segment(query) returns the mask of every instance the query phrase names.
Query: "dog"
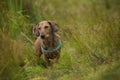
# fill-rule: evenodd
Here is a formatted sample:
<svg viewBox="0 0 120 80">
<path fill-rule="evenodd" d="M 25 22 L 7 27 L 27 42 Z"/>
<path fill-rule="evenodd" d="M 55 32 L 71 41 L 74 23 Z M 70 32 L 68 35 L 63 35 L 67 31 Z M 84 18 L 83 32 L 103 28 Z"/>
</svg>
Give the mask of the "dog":
<svg viewBox="0 0 120 80">
<path fill-rule="evenodd" d="M 35 53 L 36 52 L 38 57 L 39 57 L 43 54 L 45 60 L 47 64 L 46 65 L 47 67 L 51 65 L 51 60 L 49 59 L 53 59 L 55 63 L 58 63 L 58 61 L 60 57 L 61 48 L 62 44 L 60 37 L 58 34 L 55 33 L 58 32 L 58 24 L 54 23 L 56 22 L 50 21 L 43 21 L 37 24 L 38 25 L 33 26 L 33 33 L 37 38 L 34 44 Z"/>
</svg>

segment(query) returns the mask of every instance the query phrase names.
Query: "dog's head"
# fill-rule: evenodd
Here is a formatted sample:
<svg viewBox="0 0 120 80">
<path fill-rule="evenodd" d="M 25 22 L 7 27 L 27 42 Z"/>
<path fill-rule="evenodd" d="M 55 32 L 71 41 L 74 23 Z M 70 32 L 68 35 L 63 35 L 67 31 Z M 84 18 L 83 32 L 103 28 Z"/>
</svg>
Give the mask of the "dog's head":
<svg viewBox="0 0 120 80">
<path fill-rule="evenodd" d="M 55 22 L 51 21 L 44 21 L 40 22 L 36 27 L 36 31 L 38 32 L 35 32 L 36 34 L 39 33 L 39 36 L 43 39 L 50 37 L 53 33 L 58 31 L 58 26 Z"/>
</svg>

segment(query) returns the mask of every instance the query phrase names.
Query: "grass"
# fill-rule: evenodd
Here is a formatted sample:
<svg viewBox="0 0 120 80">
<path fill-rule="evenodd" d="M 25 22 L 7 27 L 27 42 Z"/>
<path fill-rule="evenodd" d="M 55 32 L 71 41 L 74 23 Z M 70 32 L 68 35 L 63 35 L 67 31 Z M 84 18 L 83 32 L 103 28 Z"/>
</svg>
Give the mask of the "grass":
<svg viewBox="0 0 120 80">
<path fill-rule="evenodd" d="M 120 59 L 119 53 L 120 53 L 120 27 L 120 14 L 119 16 L 120 10 L 119 1 L 117 0 L 111 1 L 113 0 L 97 0 L 99 1 L 91 0 L 92 1 L 86 0 L 68 0 L 64 1 L 56 0 L 48 1 L 50 0 L 30 0 L 32 1 L 26 0 L 3 0 L 0 4 L 0 80 L 56 80 L 115 80 L 119 80 Z M 32 33 L 32 25 L 43 20 L 51 20 L 56 21 L 59 25 L 59 30 L 58 34 L 61 36 L 63 44 L 62 48 L 61 57 L 58 64 L 53 66 L 55 67 L 46 70 L 43 66 L 44 62 L 42 56 L 38 62 L 35 55 L 36 54 L 33 49 L 33 43 L 35 40 L 34 36 Z"/>
</svg>

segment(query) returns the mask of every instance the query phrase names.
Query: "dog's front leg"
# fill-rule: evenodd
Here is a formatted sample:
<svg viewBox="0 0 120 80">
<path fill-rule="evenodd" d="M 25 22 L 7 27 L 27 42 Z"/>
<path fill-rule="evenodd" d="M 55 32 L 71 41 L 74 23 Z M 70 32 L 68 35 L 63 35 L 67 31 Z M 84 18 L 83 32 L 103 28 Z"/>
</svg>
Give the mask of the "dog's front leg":
<svg viewBox="0 0 120 80">
<path fill-rule="evenodd" d="M 46 62 L 46 67 L 49 67 L 50 65 L 50 61 L 48 57 L 46 56 L 48 55 L 44 55 L 44 58 Z"/>
<path fill-rule="evenodd" d="M 60 59 L 60 54 L 58 52 L 58 54 L 54 60 L 54 63 L 58 63 L 59 57 Z"/>
</svg>

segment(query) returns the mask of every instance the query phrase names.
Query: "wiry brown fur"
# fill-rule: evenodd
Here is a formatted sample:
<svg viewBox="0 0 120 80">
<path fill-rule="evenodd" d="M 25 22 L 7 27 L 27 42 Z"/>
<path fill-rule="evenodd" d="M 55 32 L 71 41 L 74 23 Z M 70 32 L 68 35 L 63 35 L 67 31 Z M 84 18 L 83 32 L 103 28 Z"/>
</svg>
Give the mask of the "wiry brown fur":
<svg viewBox="0 0 120 80">
<path fill-rule="evenodd" d="M 60 49 L 57 51 L 53 53 L 46 53 L 42 52 L 41 47 L 41 45 L 44 49 L 51 50 L 55 49 L 59 44 L 60 42 L 60 38 L 56 33 L 58 30 L 58 25 L 56 23 L 49 21 L 44 21 L 40 22 L 37 26 L 34 27 L 38 30 L 35 30 L 39 32 L 36 32 L 33 30 L 33 33 L 37 33 L 38 34 L 39 33 L 39 35 L 36 40 L 34 46 L 34 48 L 36 52 L 38 57 L 40 57 L 43 53 L 44 57 L 44 58 L 47 64 L 47 66 L 50 66 L 50 59 L 54 59 L 54 60 L 57 64 L 59 57 L 60 59 Z M 44 34 L 45 35 L 45 39 L 42 39 L 40 36 L 40 34 Z M 47 26 L 47 28 L 44 27 Z"/>
</svg>

